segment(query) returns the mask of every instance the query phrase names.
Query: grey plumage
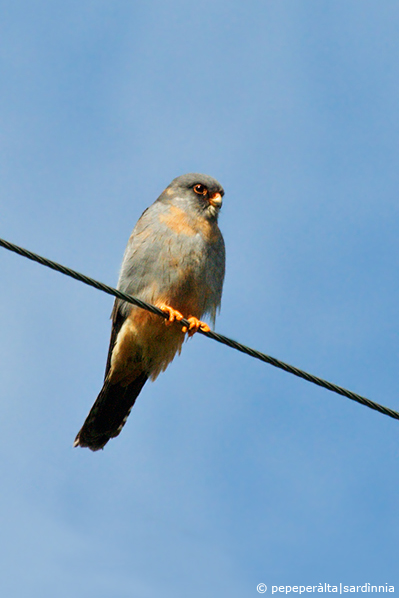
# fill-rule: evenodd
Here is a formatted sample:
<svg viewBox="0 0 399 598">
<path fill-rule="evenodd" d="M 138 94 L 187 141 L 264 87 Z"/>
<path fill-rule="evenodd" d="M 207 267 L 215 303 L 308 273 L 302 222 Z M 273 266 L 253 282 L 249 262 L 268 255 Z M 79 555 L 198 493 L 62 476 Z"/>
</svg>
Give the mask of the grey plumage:
<svg viewBox="0 0 399 598">
<path fill-rule="evenodd" d="M 221 301 L 225 267 L 225 255 L 224 242 L 217 223 L 223 189 L 215 179 L 206 175 L 194 173 L 176 178 L 150 207 L 145 210 L 135 227 L 127 245 L 120 272 L 118 287 L 122 291 L 159 306 L 171 306 L 186 317 L 202 318 L 207 313 L 213 322 Z M 176 325 L 166 326 L 162 319 L 129 304 L 116 299 L 112 316 L 113 325 L 103 388 L 100 393 L 75 441 L 75 446 L 87 446 L 93 450 L 101 449 L 110 438 L 119 434 L 133 405 L 147 378 L 155 379 L 167 366 L 181 348 L 184 337 L 180 327 Z"/>
</svg>

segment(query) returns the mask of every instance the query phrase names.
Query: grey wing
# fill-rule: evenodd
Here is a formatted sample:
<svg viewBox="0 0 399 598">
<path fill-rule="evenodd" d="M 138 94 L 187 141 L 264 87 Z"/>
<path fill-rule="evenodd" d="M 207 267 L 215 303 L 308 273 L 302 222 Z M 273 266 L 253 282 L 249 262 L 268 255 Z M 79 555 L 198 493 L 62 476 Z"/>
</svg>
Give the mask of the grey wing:
<svg viewBox="0 0 399 598">
<path fill-rule="evenodd" d="M 152 205 L 143 212 L 131 235 L 127 245 L 121 267 L 117 288 L 125 293 L 137 296 L 141 294 L 145 286 L 149 283 L 148 276 L 143 276 L 149 258 L 146 254 L 151 246 L 151 237 L 153 237 L 151 223 L 152 222 L 151 213 Z M 110 341 L 106 366 L 105 371 L 105 379 L 109 371 L 112 354 L 115 343 L 123 324 L 130 312 L 132 305 L 116 298 L 111 315 L 112 325 Z"/>
<path fill-rule="evenodd" d="M 154 271 L 159 260 L 159 256 L 162 251 L 162 240 L 160 232 L 160 228 L 157 205 L 153 203 L 142 215 L 135 227 L 131 235 L 126 248 L 121 268 L 118 284 L 118 289 L 131 295 L 143 297 L 148 289 L 154 283 Z"/>
<path fill-rule="evenodd" d="M 215 319 L 217 314 L 220 310 L 225 272 L 225 245 L 221 233 L 216 243 L 209 248 L 209 253 L 207 261 L 206 276 L 207 277 L 206 284 L 211 291 L 205 309 L 205 313 L 209 313 L 213 326 L 215 323 Z"/>
</svg>

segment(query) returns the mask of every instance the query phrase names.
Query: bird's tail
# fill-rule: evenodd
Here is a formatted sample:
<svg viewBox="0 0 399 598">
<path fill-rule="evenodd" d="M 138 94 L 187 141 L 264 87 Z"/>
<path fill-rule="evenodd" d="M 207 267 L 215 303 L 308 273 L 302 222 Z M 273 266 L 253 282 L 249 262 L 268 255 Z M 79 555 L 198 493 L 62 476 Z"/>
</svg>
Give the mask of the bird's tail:
<svg viewBox="0 0 399 598">
<path fill-rule="evenodd" d="M 119 435 L 128 417 L 136 399 L 148 378 L 147 374 L 143 372 L 132 382 L 126 386 L 122 386 L 120 383 L 112 384 L 106 379 L 102 388 L 81 429 L 78 433 L 73 446 L 89 447 L 93 452 L 103 448 L 110 439 Z"/>
</svg>

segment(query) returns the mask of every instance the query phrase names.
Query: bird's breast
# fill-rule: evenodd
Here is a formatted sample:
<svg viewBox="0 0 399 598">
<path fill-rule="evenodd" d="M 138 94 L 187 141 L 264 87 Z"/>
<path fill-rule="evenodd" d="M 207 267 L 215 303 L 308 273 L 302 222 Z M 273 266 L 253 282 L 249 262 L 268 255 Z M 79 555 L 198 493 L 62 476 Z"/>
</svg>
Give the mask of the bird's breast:
<svg viewBox="0 0 399 598">
<path fill-rule="evenodd" d="M 191 217 L 183 210 L 177 206 L 171 205 L 166 212 L 161 213 L 158 217 L 160 223 L 168 228 L 169 230 L 178 235 L 182 235 L 188 237 L 192 237 L 199 234 L 208 242 L 215 242 L 220 234 L 217 225 L 215 221 L 211 221 L 203 217 Z"/>
</svg>

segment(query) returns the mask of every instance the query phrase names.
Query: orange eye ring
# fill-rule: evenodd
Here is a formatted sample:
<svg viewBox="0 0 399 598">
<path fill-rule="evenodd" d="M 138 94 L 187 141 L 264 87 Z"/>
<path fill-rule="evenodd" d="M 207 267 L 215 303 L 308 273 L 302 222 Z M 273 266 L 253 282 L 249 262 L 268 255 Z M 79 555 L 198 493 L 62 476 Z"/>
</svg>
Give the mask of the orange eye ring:
<svg viewBox="0 0 399 598">
<path fill-rule="evenodd" d="M 206 195 L 208 191 L 208 190 L 204 185 L 200 184 L 196 184 L 193 188 L 194 192 L 200 195 Z"/>
</svg>

